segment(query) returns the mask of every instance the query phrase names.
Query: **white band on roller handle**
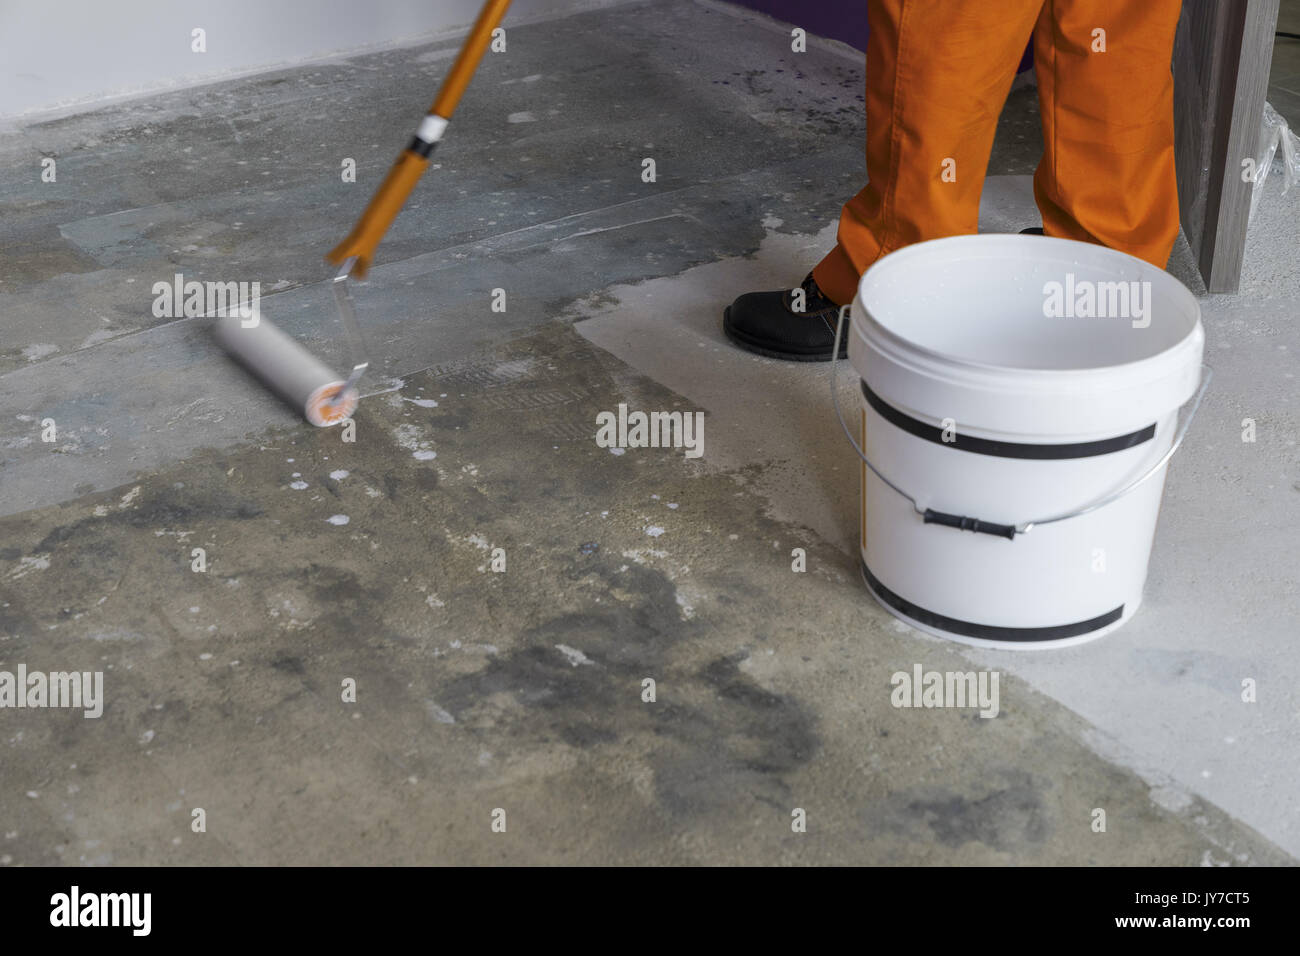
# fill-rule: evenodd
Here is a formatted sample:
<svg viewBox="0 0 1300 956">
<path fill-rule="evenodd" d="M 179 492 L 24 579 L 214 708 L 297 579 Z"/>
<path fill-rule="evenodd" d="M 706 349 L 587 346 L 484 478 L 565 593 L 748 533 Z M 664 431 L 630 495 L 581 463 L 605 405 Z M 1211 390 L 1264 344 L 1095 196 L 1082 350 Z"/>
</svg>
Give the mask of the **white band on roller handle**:
<svg viewBox="0 0 1300 956">
<path fill-rule="evenodd" d="M 448 125 L 448 120 L 435 114 L 428 114 L 421 122 L 417 130 L 416 136 L 421 140 L 431 144 L 439 141 Z"/>
</svg>

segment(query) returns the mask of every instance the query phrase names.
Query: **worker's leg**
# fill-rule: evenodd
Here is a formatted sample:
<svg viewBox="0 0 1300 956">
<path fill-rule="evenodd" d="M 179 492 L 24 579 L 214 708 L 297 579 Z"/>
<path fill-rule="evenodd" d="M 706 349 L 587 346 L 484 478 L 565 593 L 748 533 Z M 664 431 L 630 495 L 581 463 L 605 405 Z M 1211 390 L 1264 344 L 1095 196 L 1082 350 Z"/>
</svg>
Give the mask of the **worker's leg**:
<svg viewBox="0 0 1300 956">
<path fill-rule="evenodd" d="M 813 269 L 814 280 L 829 299 L 841 304 L 851 302 L 860 274 L 880 256 L 910 243 L 977 231 L 979 201 L 997 122 L 1012 80 L 1044 0 L 925 0 L 868 0 L 869 37 L 866 60 L 867 186 L 842 208 L 836 248 Z"/>
<path fill-rule="evenodd" d="M 1033 181 L 1046 235 L 1095 242 L 1129 253 L 1164 268 L 1180 229 L 1174 161 L 1173 90 L 1170 60 L 1182 0 L 1046 0 L 1033 39 L 1045 149 Z"/>
</svg>

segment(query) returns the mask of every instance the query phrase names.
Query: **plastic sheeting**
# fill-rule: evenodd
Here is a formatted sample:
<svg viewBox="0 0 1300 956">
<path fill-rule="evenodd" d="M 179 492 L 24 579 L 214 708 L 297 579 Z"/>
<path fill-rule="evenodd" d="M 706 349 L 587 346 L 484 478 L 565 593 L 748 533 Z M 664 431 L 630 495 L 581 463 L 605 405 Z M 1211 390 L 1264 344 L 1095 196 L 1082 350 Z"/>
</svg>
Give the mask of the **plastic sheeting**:
<svg viewBox="0 0 1300 956">
<path fill-rule="evenodd" d="M 1290 129 L 1288 122 L 1266 101 L 1263 112 L 1259 151 L 1254 160 L 1254 177 L 1249 218 L 1253 220 L 1266 182 L 1276 165 L 1283 177 L 1282 196 L 1300 179 L 1300 137 Z"/>
</svg>

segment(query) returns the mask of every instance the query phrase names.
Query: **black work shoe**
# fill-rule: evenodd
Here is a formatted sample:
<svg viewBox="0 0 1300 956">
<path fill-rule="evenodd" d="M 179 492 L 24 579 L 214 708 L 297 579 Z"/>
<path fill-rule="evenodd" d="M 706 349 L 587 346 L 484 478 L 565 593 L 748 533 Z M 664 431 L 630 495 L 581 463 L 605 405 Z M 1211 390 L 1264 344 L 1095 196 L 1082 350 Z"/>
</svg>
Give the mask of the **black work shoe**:
<svg viewBox="0 0 1300 956">
<path fill-rule="evenodd" d="M 1028 227 L 1019 231 L 1021 235 L 1037 235 L 1041 236 L 1045 235 L 1043 227 Z"/>
<path fill-rule="evenodd" d="M 828 361 L 832 354 L 840 307 L 824 296 L 810 273 L 799 286 L 803 294 L 802 311 L 794 311 L 799 299 L 794 290 L 750 293 L 739 296 L 724 312 L 724 332 L 738 346 L 748 351 L 772 358 L 796 361 Z M 840 350 L 840 358 L 847 357 L 848 325 L 847 315 Z"/>
</svg>

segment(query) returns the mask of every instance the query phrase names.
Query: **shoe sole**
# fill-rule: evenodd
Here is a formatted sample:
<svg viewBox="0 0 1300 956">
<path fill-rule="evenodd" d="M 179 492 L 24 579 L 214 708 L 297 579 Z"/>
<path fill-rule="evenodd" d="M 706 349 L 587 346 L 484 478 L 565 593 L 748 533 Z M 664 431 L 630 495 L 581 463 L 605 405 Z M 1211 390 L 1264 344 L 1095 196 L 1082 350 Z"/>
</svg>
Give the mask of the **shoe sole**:
<svg viewBox="0 0 1300 956">
<path fill-rule="evenodd" d="M 743 350 L 766 357 L 780 360 L 806 362 L 827 362 L 831 359 L 833 348 L 817 352 L 798 352 L 778 349 L 771 347 L 770 343 L 752 338 L 734 327 L 730 318 L 730 306 L 724 310 L 723 330 L 727 337 L 735 344 Z M 841 347 L 839 358 L 843 360 L 847 358 L 847 337 Z"/>
</svg>

